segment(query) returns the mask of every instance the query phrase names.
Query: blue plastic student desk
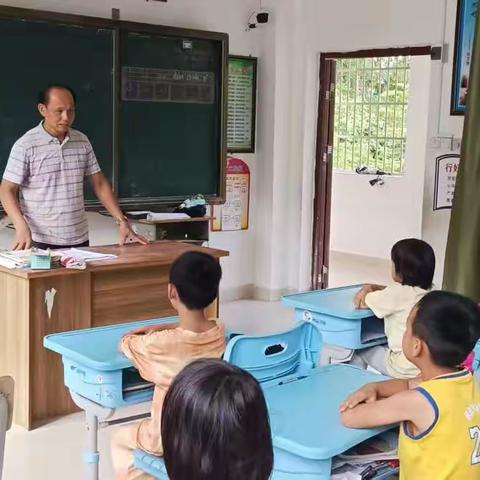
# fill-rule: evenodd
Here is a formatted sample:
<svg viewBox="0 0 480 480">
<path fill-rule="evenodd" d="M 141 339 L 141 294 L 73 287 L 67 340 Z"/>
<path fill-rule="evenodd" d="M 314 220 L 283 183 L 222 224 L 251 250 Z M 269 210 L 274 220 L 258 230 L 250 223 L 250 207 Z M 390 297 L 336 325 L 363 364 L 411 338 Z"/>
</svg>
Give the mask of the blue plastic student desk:
<svg viewBox="0 0 480 480">
<path fill-rule="evenodd" d="M 269 411 L 274 449 L 274 461 L 273 480 L 330 480 L 333 457 L 387 429 L 354 430 L 343 427 L 340 418 L 339 407 L 343 400 L 356 389 L 371 381 L 382 381 L 384 377 L 346 365 L 332 365 L 324 367 L 316 367 L 322 344 L 320 333 L 315 325 L 303 322 L 289 331 L 260 337 L 240 335 L 232 338 L 227 345 L 224 359 L 250 372 L 261 383 Z M 163 460 L 140 450 L 135 450 L 135 466 L 160 480 L 168 480 Z M 396 472 L 390 472 L 377 478 L 387 478 Z"/>
<path fill-rule="evenodd" d="M 356 389 L 367 383 L 385 379 L 381 376 L 346 365 L 331 365 L 323 367 L 315 368 L 310 374 L 297 380 L 290 378 L 264 386 L 264 392 L 269 410 L 274 449 L 274 468 L 272 480 L 329 480 L 331 476 L 332 461 L 334 457 L 384 431 L 389 428 L 362 430 L 356 430 L 343 427 L 340 420 L 339 406 L 344 399 Z M 136 466 L 158 479 L 168 480 L 164 463 L 162 459 L 138 450 L 135 452 Z M 375 480 L 390 478 L 396 471 L 377 476 Z"/>
<path fill-rule="evenodd" d="M 371 310 L 359 310 L 354 308 L 353 303 L 354 297 L 361 287 L 360 285 L 307 292 L 285 296 L 281 299 L 283 303 L 294 308 L 297 320 L 314 323 L 322 333 L 324 343 L 335 345 L 345 348 L 355 350 L 386 343 L 383 320 L 377 318 Z"/>
<path fill-rule="evenodd" d="M 270 414 L 275 452 L 275 468 L 273 478 L 277 480 L 295 479 L 310 480 L 325 480 L 330 478 L 332 457 L 386 429 L 364 430 L 345 429 L 340 423 L 339 404 L 354 390 L 369 382 L 383 380 L 381 376 L 345 365 L 334 365 L 316 368 L 322 344 L 321 336 L 315 324 L 302 322 L 290 331 L 259 337 L 241 335 L 232 338 L 227 345 L 225 359 L 249 371 L 260 381 L 264 390 Z M 171 322 L 176 319 L 171 318 L 56 334 L 45 337 L 44 346 L 62 355 L 64 366 L 64 380 L 75 403 L 86 412 L 86 447 L 84 459 L 87 466 L 87 480 L 97 480 L 99 456 L 97 444 L 98 424 L 120 423 L 116 420 L 107 421 L 117 408 L 152 400 L 153 386 L 139 377 L 129 360 L 118 351 L 119 340 L 126 333 L 140 326 Z M 162 460 L 136 450 L 136 464 L 156 478 L 167 478 Z"/>
<path fill-rule="evenodd" d="M 98 426 L 100 421 L 104 424 L 121 423 L 116 420 L 107 422 L 118 408 L 150 401 L 153 397 L 153 385 L 142 379 L 132 364 L 118 349 L 121 338 L 126 333 L 143 326 L 176 322 L 175 317 L 74 331 L 46 336 L 44 340 L 45 347 L 62 355 L 64 367 L 64 381 L 76 405 L 86 412 L 86 446 L 83 460 L 87 465 L 86 479 L 99 480 Z M 136 419 L 144 417 L 148 415 L 137 415 Z M 122 421 L 135 419 L 132 416 Z"/>
<path fill-rule="evenodd" d="M 331 478 L 332 458 L 388 429 L 387 427 L 381 429 L 357 430 L 345 428 L 340 422 L 339 405 L 354 391 L 367 383 L 384 380 L 384 377 L 346 365 L 329 365 L 313 369 L 308 375 L 296 379 L 285 380 L 264 386 L 264 391 L 270 415 L 275 453 L 275 461 L 274 480 L 280 480 L 294 478 L 324 480 Z"/>
</svg>

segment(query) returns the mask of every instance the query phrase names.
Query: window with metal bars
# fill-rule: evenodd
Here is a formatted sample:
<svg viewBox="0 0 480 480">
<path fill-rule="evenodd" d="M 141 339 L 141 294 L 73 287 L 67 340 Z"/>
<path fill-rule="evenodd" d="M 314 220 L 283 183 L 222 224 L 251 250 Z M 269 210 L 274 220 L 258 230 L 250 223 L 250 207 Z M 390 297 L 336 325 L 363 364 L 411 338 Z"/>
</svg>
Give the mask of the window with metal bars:
<svg viewBox="0 0 480 480">
<path fill-rule="evenodd" d="M 409 94 L 410 56 L 393 56 L 391 57 L 356 58 L 337 59 L 336 64 L 333 164 L 335 169 L 345 171 L 354 171 L 358 167 L 381 170 L 392 175 L 403 175 L 406 144 L 406 124 Z"/>
</svg>

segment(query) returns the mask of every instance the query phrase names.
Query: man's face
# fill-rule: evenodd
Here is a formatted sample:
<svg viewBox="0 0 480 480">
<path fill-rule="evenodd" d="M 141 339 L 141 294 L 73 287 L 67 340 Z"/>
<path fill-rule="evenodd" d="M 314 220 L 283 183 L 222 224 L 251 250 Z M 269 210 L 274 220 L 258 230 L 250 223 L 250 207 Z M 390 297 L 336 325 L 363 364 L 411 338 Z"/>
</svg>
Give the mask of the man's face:
<svg viewBox="0 0 480 480">
<path fill-rule="evenodd" d="M 40 113 L 44 119 L 44 125 L 47 131 L 51 134 L 58 137 L 63 138 L 67 135 L 70 128 L 75 118 L 75 102 L 70 92 L 66 90 L 58 88 L 54 88 L 50 90 L 47 104 L 39 104 L 38 107 Z"/>
</svg>

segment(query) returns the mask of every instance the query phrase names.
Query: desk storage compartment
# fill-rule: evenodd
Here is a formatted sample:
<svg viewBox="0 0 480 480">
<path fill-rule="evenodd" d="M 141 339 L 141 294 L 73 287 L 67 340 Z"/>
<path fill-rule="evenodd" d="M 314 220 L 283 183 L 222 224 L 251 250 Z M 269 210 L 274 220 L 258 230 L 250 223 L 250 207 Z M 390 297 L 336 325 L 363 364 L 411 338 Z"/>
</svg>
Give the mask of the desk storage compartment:
<svg viewBox="0 0 480 480">
<path fill-rule="evenodd" d="M 353 320 L 333 316 L 301 309 L 296 309 L 296 319 L 299 321 L 310 321 L 316 325 L 322 334 L 323 342 L 328 344 L 337 345 L 341 347 L 356 350 L 386 343 L 383 321 L 372 315 L 364 318 Z"/>
<path fill-rule="evenodd" d="M 122 370 L 122 386 L 123 400 L 128 402 L 131 399 L 135 399 L 135 404 L 139 396 L 144 394 L 151 395 L 154 389 L 154 384 L 143 379 L 140 374 L 138 370 L 134 367 L 130 367 Z"/>
<path fill-rule="evenodd" d="M 130 367 L 123 369 L 108 371 L 102 371 L 83 366 L 67 358 L 63 357 L 65 381 L 65 385 L 71 390 L 86 398 L 109 408 L 118 408 L 151 400 L 153 396 L 153 384 L 149 383 L 142 379 L 134 367 Z"/>
<path fill-rule="evenodd" d="M 322 335 L 324 343 L 338 346 L 349 349 L 360 349 L 386 343 L 383 321 L 374 316 L 372 311 L 355 309 L 353 303 L 354 297 L 362 286 L 352 286 L 307 292 L 282 297 L 282 302 L 295 309 L 297 320 L 315 323 Z"/>
<path fill-rule="evenodd" d="M 337 480 L 344 480 L 348 478 L 352 478 L 351 475 L 355 475 L 374 480 L 380 480 L 389 479 L 398 474 L 399 470 L 399 465 L 397 453 L 398 445 L 398 429 L 393 429 L 371 438 L 357 445 L 343 454 L 333 458 L 332 466 L 332 479 Z M 358 460 L 361 457 L 362 461 Z"/>
<path fill-rule="evenodd" d="M 275 480 L 332 480 L 332 459 L 320 460 L 314 460 L 300 457 L 289 453 L 276 447 L 274 450 L 274 469 L 272 479 Z M 399 467 L 390 467 L 389 471 L 381 471 L 371 480 L 382 480 L 393 479 L 399 472 Z M 337 478 L 341 480 L 341 476 Z"/>
</svg>

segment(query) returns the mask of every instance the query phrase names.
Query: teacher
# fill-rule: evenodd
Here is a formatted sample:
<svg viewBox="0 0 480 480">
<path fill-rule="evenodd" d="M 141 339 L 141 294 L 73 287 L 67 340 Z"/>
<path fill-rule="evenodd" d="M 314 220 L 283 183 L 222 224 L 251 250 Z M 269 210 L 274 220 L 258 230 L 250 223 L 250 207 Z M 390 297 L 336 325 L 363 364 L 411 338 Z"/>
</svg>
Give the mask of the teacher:
<svg viewBox="0 0 480 480">
<path fill-rule="evenodd" d="M 84 134 L 71 128 L 75 117 L 75 93 L 68 87 L 56 84 L 49 86 L 39 94 L 38 109 L 43 119 L 39 125 L 26 133 L 13 145 L 0 188 L 0 200 L 6 212 L 14 224 L 16 232 L 14 250 L 28 249 L 33 246 L 44 249 L 83 247 L 89 245 L 88 223 L 84 204 L 84 181 L 87 176 L 97 197 L 119 225 L 120 241 L 121 245 L 130 240 L 146 244 L 146 240 L 133 231 L 124 216 L 108 181 L 102 173 L 90 142 Z"/>
</svg>

